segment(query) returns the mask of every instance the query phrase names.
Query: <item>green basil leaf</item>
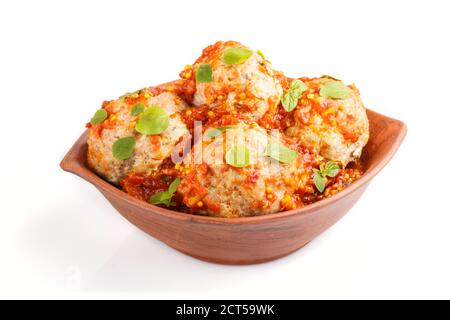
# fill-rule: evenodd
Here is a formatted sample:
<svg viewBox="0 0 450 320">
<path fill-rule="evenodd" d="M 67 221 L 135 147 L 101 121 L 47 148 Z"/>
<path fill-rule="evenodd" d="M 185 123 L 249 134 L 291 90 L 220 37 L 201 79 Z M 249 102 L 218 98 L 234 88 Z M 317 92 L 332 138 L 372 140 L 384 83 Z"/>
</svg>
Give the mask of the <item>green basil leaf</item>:
<svg viewBox="0 0 450 320">
<path fill-rule="evenodd" d="M 276 160 L 283 163 L 290 164 L 294 162 L 298 155 L 299 154 L 295 151 L 291 149 L 287 148 L 287 147 L 280 143 L 269 143 L 267 147 L 267 155 Z"/>
<path fill-rule="evenodd" d="M 145 107 L 144 104 L 140 103 L 138 104 L 137 104 L 132 108 L 131 113 L 132 116 L 137 116 L 144 111 Z"/>
<path fill-rule="evenodd" d="M 142 89 L 132 92 L 125 93 L 125 94 L 119 97 L 119 99 L 123 99 L 135 94 L 139 94 L 143 89 Z"/>
<path fill-rule="evenodd" d="M 266 60 L 265 55 L 261 52 L 263 51 L 258 50 L 257 53 L 257 54 L 265 60 Z"/>
<path fill-rule="evenodd" d="M 257 53 L 259 56 L 263 58 L 266 62 L 271 63 L 270 61 L 266 59 L 265 55 L 259 50 L 258 49 Z"/>
<path fill-rule="evenodd" d="M 225 132 L 230 129 L 235 128 L 235 126 L 225 126 L 227 127 L 211 128 L 207 129 L 204 135 L 206 139 L 212 139 L 218 136 L 219 136 Z"/>
<path fill-rule="evenodd" d="M 299 99 L 304 91 L 308 89 L 307 85 L 305 84 L 300 80 L 293 80 L 290 86 L 290 93 L 293 98 L 298 99 Z"/>
<path fill-rule="evenodd" d="M 150 197 L 149 202 L 154 205 L 163 204 L 167 206 L 169 206 L 169 205 L 171 202 L 172 195 L 168 192 L 167 191 L 163 191 L 163 192 L 156 193 L 156 194 Z"/>
<path fill-rule="evenodd" d="M 282 103 L 283 108 L 288 112 L 290 112 L 294 110 L 297 106 L 298 102 L 298 99 L 296 99 L 290 95 L 289 91 L 288 93 L 287 93 L 283 96 L 281 101 Z"/>
<path fill-rule="evenodd" d="M 167 206 L 174 206 L 177 204 L 173 202 L 172 203 L 172 198 L 175 193 L 181 182 L 181 178 L 176 178 L 170 185 L 168 191 L 164 191 L 157 193 L 154 195 L 150 197 L 149 202 L 154 205 L 163 204 Z"/>
<path fill-rule="evenodd" d="M 309 88 L 300 80 L 294 80 L 290 85 L 290 87 L 287 93 L 285 93 L 281 100 L 283 108 L 288 112 L 290 112 L 294 110 L 297 106 L 299 100 L 303 92 Z"/>
<path fill-rule="evenodd" d="M 329 81 L 331 82 L 326 82 L 323 86 L 320 91 L 320 96 L 326 99 L 330 98 L 335 99 L 346 99 L 350 97 L 351 95 L 351 89 L 346 86 L 343 82 L 337 81 Z"/>
<path fill-rule="evenodd" d="M 342 80 L 333 77 L 329 75 L 324 74 L 320 77 L 323 78 L 329 79 L 337 81 L 341 81 Z"/>
<path fill-rule="evenodd" d="M 249 149 L 245 146 L 233 146 L 226 154 L 226 163 L 234 167 L 237 167 L 242 168 L 248 166 L 250 162 L 250 153 Z"/>
<path fill-rule="evenodd" d="M 334 161 L 328 161 L 327 163 L 323 164 L 320 165 L 320 170 L 314 168 L 313 170 L 314 174 L 313 181 L 318 191 L 322 192 L 324 191 L 327 180 L 326 178 L 327 176 L 332 178 L 337 176 L 337 175 L 340 171 L 341 170 L 338 164 Z"/>
<path fill-rule="evenodd" d="M 202 64 L 197 68 L 196 75 L 196 81 L 202 83 L 208 83 L 213 81 L 213 73 L 212 68 L 210 64 Z"/>
<path fill-rule="evenodd" d="M 96 125 L 102 123 L 108 116 L 108 114 L 106 110 L 104 109 L 99 109 L 99 111 L 98 109 L 92 118 L 91 118 L 90 122 L 92 125 Z"/>
<path fill-rule="evenodd" d="M 181 179 L 180 178 L 176 178 L 170 185 L 168 191 L 172 196 L 175 193 L 181 182 Z"/>
<path fill-rule="evenodd" d="M 227 48 L 229 49 L 225 49 L 223 55 L 222 60 L 225 64 L 232 65 L 242 64 L 243 63 L 247 60 L 253 55 L 253 51 L 249 49 L 245 48 Z"/>
<path fill-rule="evenodd" d="M 323 176 L 334 177 L 339 173 L 341 169 L 337 163 L 333 161 L 330 161 L 325 164 L 324 169 L 322 173 Z"/>
<path fill-rule="evenodd" d="M 321 175 L 322 174 L 316 172 L 313 178 L 313 181 L 318 191 L 322 194 L 325 189 L 325 185 L 326 186 L 327 179 Z"/>
<path fill-rule="evenodd" d="M 321 164 L 319 170 L 320 174 L 321 173 L 325 172 L 325 164 Z"/>
<path fill-rule="evenodd" d="M 157 135 L 162 133 L 168 128 L 169 124 L 169 117 L 166 111 L 162 108 L 158 106 L 153 106 L 146 109 L 142 114 L 135 127 L 136 131 L 142 134 L 147 135 Z"/>
<path fill-rule="evenodd" d="M 122 138 L 118 140 L 113 144 L 113 148 L 112 149 L 114 158 L 118 159 L 119 160 L 126 160 L 132 156 L 136 142 L 136 141 L 135 137 L 131 136 L 123 138 Z"/>
</svg>

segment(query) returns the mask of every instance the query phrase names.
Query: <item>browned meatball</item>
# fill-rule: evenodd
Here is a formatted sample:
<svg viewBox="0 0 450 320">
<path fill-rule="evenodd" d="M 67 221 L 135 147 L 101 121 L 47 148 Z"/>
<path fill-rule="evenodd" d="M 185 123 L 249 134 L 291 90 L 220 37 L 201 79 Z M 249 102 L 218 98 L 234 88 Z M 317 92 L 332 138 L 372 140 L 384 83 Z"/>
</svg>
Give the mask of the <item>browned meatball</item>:
<svg viewBox="0 0 450 320">
<path fill-rule="evenodd" d="M 303 154 L 292 149 L 293 155 L 290 163 L 283 163 L 268 155 L 268 146 L 281 145 L 286 146 L 281 136 L 277 134 L 269 136 L 265 130 L 255 125 L 250 126 L 244 123 L 240 123 L 214 138 L 203 140 L 202 151 L 197 153 L 199 146 L 196 146 L 191 154 L 185 161 L 185 176 L 178 191 L 182 195 L 184 204 L 189 207 L 202 211 L 212 216 L 227 217 L 238 217 L 260 215 L 278 212 L 284 209 L 291 209 L 302 204 L 293 202 L 291 196 L 299 186 L 310 179 L 310 173 L 305 166 L 310 160 Z M 245 159 L 245 152 L 235 156 L 237 161 L 241 155 L 241 166 L 230 165 L 229 156 L 234 148 L 246 148 L 248 152 L 248 159 Z"/>
<path fill-rule="evenodd" d="M 251 119 L 259 119 L 270 109 L 276 108 L 281 99 L 282 91 L 281 84 L 274 75 L 275 71 L 269 62 L 264 58 L 260 52 L 253 51 L 237 42 L 229 41 L 225 42 L 219 42 L 206 48 L 201 56 L 196 62 L 188 73 L 195 82 L 196 91 L 193 97 L 193 104 L 198 106 L 206 104 L 212 107 L 220 106 L 231 111 L 235 110 L 241 113 L 246 113 Z M 199 73 L 205 73 L 202 67 L 212 71 L 210 79 L 199 79 Z"/>
<path fill-rule="evenodd" d="M 353 85 L 345 86 L 342 82 L 327 78 L 317 78 L 313 79 L 302 79 L 307 88 L 303 93 L 293 114 L 295 124 L 286 130 L 286 135 L 298 137 L 302 143 L 329 160 L 338 161 L 344 166 L 361 156 L 362 150 L 369 138 L 369 124 L 365 109 L 358 90 Z M 328 97 L 334 93 L 336 97 Z"/>
<path fill-rule="evenodd" d="M 151 172 L 158 169 L 159 165 L 170 156 L 175 146 L 183 136 L 189 133 L 179 114 L 180 111 L 186 108 L 185 103 L 173 93 L 167 92 L 154 96 L 144 89 L 135 99 L 127 97 L 106 103 L 104 109 L 108 111 L 108 119 L 101 123 L 92 127 L 89 132 L 88 145 L 88 163 L 97 173 L 113 183 L 117 183 L 127 174 L 133 172 Z M 135 128 L 139 115 L 132 115 L 133 107 L 142 103 L 143 111 L 152 106 L 161 107 L 169 116 L 169 127 L 159 135 L 146 135 L 138 133 Z M 132 156 L 124 161 L 113 157 L 113 146 L 115 142 L 124 137 L 135 137 L 136 143 Z"/>
</svg>

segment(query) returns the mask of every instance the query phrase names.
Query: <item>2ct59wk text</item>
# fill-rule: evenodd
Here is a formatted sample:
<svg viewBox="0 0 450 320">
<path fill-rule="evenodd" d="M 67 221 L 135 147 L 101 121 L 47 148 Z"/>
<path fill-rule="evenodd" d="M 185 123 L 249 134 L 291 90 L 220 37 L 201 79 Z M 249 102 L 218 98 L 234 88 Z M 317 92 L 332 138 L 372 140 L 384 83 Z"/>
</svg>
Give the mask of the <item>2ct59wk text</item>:
<svg viewBox="0 0 450 320">
<path fill-rule="evenodd" d="M 220 305 L 219 309 L 209 306 L 191 306 L 185 305 L 177 307 L 176 315 L 197 315 L 202 316 L 205 318 L 213 314 L 218 315 L 275 315 L 275 305 L 233 305 Z"/>
</svg>

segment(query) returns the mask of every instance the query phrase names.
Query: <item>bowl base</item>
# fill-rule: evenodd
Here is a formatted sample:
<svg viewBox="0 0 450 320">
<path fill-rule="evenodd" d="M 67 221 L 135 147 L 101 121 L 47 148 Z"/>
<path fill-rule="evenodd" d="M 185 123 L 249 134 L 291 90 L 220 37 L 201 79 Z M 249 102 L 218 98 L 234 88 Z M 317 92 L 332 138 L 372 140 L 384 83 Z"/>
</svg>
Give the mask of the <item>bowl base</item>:
<svg viewBox="0 0 450 320">
<path fill-rule="evenodd" d="M 220 259 L 203 257 L 199 256 L 177 249 L 176 250 L 186 255 L 199 260 L 210 263 L 214 264 L 227 265 L 253 265 L 266 263 L 274 261 L 288 256 L 298 251 L 310 243 L 311 242 L 307 242 L 307 243 L 287 253 L 281 255 L 265 258 L 259 259 L 237 260 L 224 260 Z"/>
</svg>

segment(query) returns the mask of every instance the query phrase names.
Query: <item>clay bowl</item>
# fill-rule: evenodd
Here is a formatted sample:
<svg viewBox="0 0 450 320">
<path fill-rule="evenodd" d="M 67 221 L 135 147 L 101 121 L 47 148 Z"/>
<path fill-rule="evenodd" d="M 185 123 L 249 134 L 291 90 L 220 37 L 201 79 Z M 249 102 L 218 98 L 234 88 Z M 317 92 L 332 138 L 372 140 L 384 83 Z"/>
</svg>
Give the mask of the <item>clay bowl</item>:
<svg viewBox="0 0 450 320">
<path fill-rule="evenodd" d="M 366 171 L 362 178 L 343 191 L 332 197 L 318 202 L 301 209 L 264 216 L 232 219 L 214 218 L 181 213 L 157 207 L 134 198 L 99 177 L 86 166 L 87 138 L 86 132 L 81 136 L 62 161 L 61 166 L 63 170 L 76 174 L 94 185 L 125 218 L 145 232 L 172 247 L 186 254 L 199 259 L 214 263 L 240 265 L 266 262 L 288 255 L 301 248 L 341 219 L 358 200 L 372 180 L 392 158 L 406 135 L 406 126 L 399 121 L 368 110 L 370 125 L 370 140 L 364 151 L 362 159 Z"/>
</svg>

